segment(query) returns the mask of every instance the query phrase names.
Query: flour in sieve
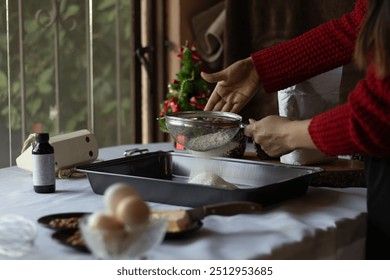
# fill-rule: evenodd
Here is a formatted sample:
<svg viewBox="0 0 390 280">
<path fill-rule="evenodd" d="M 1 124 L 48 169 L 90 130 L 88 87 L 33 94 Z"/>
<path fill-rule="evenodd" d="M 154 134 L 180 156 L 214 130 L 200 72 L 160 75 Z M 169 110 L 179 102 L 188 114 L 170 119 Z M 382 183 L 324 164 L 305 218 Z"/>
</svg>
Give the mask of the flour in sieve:
<svg viewBox="0 0 390 280">
<path fill-rule="evenodd" d="M 214 186 L 229 189 L 237 189 L 237 186 L 224 180 L 224 179 L 214 173 L 204 171 L 191 176 L 189 180 L 189 183 L 199 184 L 206 185 Z"/>
<path fill-rule="evenodd" d="M 204 135 L 192 138 L 187 142 L 186 146 L 189 150 L 200 151 L 206 151 L 220 147 L 225 144 L 229 142 L 231 140 L 231 136 L 228 133 L 219 131 L 218 132 Z"/>
</svg>

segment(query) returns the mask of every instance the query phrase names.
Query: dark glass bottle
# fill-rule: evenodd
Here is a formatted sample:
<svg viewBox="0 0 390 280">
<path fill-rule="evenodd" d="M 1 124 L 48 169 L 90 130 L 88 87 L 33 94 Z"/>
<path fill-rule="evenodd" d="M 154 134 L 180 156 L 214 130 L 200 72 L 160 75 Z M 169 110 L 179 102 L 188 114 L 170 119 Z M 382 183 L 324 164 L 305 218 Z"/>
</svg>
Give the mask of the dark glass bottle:
<svg viewBox="0 0 390 280">
<path fill-rule="evenodd" d="M 49 133 L 37 133 L 35 138 L 36 142 L 32 150 L 32 156 L 33 178 L 33 184 L 35 192 L 40 193 L 50 193 L 55 192 L 55 169 L 54 148 L 50 145 L 49 140 Z"/>
</svg>

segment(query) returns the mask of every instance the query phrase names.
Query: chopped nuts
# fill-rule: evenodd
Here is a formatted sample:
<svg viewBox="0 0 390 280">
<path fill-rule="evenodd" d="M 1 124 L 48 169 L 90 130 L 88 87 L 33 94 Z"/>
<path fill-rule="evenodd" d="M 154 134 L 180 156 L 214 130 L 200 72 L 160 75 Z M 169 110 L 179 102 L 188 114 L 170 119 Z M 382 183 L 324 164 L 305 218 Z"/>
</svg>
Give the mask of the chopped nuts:
<svg viewBox="0 0 390 280">
<path fill-rule="evenodd" d="M 71 229 L 78 228 L 78 224 L 80 220 L 80 217 L 73 217 L 69 218 L 56 218 L 49 222 L 49 225 L 54 228 Z"/>
<path fill-rule="evenodd" d="M 78 230 L 76 231 L 75 231 L 73 235 L 72 234 L 69 238 L 65 241 L 71 245 L 76 246 L 85 246 L 85 243 L 83 239 L 80 231 Z"/>
</svg>

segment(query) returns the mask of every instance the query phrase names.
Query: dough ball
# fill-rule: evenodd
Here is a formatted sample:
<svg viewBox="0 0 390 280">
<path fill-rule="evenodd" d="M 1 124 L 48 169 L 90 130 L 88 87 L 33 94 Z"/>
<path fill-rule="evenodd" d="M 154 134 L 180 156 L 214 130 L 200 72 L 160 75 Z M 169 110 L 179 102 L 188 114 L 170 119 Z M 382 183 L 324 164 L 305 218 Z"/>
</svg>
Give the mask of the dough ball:
<svg viewBox="0 0 390 280">
<path fill-rule="evenodd" d="M 138 194 L 131 185 L 124 183 L 116 183 L 108 187 L 104 194 L 105 204 L 107 208 L 111 213 L 115 213 L 115 209 L 119 203 L 121 199 L 122 199 L 128 196 L 138 196 Z"/>
<path fill-rule="evenodd" d="M 120 200 L 115 212 L 115 217 L 120 221 L 125 224 L 129 226 L 138 226 L 143 224 L 147 222 L 149 218 L 150 210 L 146 202 L 141 198 L 137 196 L 129 196 Z"/>
<path fill-rule="evenodd" d="M 88 223 L 91 228 L 95 228 L 101 230 L 118 230 L 123 229 L 124 225 L 124 224 L 108 213 L 102 212 L 94 212 L 90 217 Z"/>
</svg>

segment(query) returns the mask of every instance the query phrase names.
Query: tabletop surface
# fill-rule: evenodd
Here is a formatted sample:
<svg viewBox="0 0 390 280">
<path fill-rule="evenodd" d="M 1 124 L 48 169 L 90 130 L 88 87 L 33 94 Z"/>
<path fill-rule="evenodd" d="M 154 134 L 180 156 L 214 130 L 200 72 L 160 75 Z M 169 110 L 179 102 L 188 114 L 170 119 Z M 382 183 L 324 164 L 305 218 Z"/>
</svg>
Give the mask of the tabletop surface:
<svg viewBox="0 0 390 280">
<path fill-rule="evenodd" d="M 307 194 L 263 209 L 262 213 L 250 214 L 241 214 L 229 217 L 209 216 L 203 220 L 203 227 L 193 235 L 183 239 L 166 240 L 146 256 L 150 259 L 356 259 L 363 258 L 364 253 L 366 199 L 366 190 L 362 188 L 327 188 L 309 187 Z M 31 172 L 15 167 L 0 169 L 0 188 L 2 192 L 0 199 L 0 215 L 14 214 L 22 216 L 34 222 L 37 228 L 37 235 L 32 250 L 20 259 L 96 259 L 93 255 L 81 252 L 60 244 L 51 238 L 53 231 L 38 224 L 37 220 L 43 216 L 57 213 L 76 212 L 94 212 L 104 208 L 103 197 L 93 192 L 87 178 L 71 179 L 56 179 L 56 192 L 51 194 L 38 194 L 33 191 Z M 152 151 L 173 149 L 172 143 L 155 143 L 146 145 L 126 145 L 99 149 L 99 159 L 107 160 L 122 157 L 125 150 L 133 148 L 146 148 Z M 149 203 L 151 209 L 174 209 L 178 206 Z"/>
</svg>

